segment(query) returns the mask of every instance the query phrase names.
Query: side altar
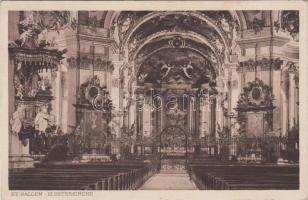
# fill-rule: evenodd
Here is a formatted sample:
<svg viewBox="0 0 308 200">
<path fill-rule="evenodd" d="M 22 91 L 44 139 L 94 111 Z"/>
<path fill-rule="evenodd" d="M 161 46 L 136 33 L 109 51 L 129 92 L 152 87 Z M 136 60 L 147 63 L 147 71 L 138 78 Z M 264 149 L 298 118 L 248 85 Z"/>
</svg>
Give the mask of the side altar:
<svg viewBox="0 0 308 200">
<path fill-rule="evenodd" d="M 112 104 L 109 93 L 106 88 L 101 86 L 99 78 L 96 76 L 92 76 L 80 86 L 79 94 L 77 102 L 74 106 L 76 107 L 77 115 L 77 123 L 76 134 L 80 135 L 82 139 L 82 145 L 78 152 L 73 152 L 76 154 L 100 154 L 111 155 L 111 144 L 115 136 L 111 134 L 111 130 Z"/>
<path fill-rule="evenodd" d="M 245 138 L 246 143 L 245 148 L 239 146 L 239 158 L 241 159 L 245 158 L 246 160 L 251 158 L 258 162 L 264 161 L 269 159 L 265 152 L 266 145 L 265 147 L 266 138 L 270 137 L 273 130 L 273 111 L 275 108 L 273 105 L 274 96 L 272 92 L 272 88 L 261 81 L 262 80 L 257 79 L 254 81 L 249 83 L 244 87 L 239 99 L 238 104 L 236 109 L 238 113 L 238 117 L 239 131 L 241 133 L 242 139 Z M 276 153 L 275 152 L 274 148 L 272 153 Z"/>
</svg>

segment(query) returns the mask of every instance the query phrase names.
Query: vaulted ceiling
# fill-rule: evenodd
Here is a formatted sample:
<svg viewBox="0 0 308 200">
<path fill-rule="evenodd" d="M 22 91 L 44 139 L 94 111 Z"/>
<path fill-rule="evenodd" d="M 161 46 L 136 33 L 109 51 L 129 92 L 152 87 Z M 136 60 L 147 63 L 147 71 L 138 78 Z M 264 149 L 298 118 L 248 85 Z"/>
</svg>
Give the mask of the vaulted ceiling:
<svg viewBox="0 0 308 200">
<path fill-rule="evenodd" d="M 236 31 L 240 29 L 238 20 L 228 11 L 157 11 L 153 12 L 147 11 L 126 11 L 120 13 L 114 20 L 114 33 L 118 35 L 120 43 L 121 50 L 126 52 L 130 60 L 134 61 L 137 75 L 152 73 L 149 77 L 155 76 L 155 80 L 161 81 L 162 77 L 160 76 L 162 72 L 156 73 L 158 69 L 146 70 L 150 67 L 148 63 L 152 63 L 155 67 L 162 66 L 167 67 L 163 64 L 168 64 L 173 67 L 169 75 L 175 73 L 177 77 L 173 77 L 174 82 L 178 82 L 181 74 L 184 82 L 190 79 L 195 80 L 193 84 L 200 81 L 204 83 L 206 77 L 201 81 L 199 77 L 192 78 L 193 74 L 187 74 L 186 68 L 188 61 L 195 72 L 200 72 L 193 75 L 203 74 L 207 71 L 211 71 L 206 76 L 216 77 L 219 67 L 223 62 L 230 50 Z M 204 73 L 195 69 L 201 69 L 200 64 L 204 69 Z M 152 78 L 148 78 L 142 81 L 148 81 Z M 179 69 L 183 73 L 178 73 Z"/>
<path fill-rule="evenodd" d="M 118 44 L 120 51 L 130 63 L 134 63 L 134 72 L 137 78 L 141 78 L 140 82 L 149 81 L 155 83 L 162 81 L 168 82 L 165 78 L 174 73 L 179 78 L 174 82 L 178 82 L 181 74 L 184 82 L 190 81 L 187 79 L 199 80 L 199 77 L 192 77 L 197 74 L 187 74 L 186 68 L 190 62 L 189 68 L 198 69 L 202 66 L 207 73 L 196 70 L 201 74 L 206 74 L 212 79 L 218 76 L 222 66 L 227 60 L 228 55 L 232 53 L 236 45 L 235 41 L 242 37 L 243 31 L 253 29 L 257 26 L 267 27 L 271 25 L 270 19 L 274 18 L 273 21 L 279 21 L 280 16 L 279 12 L 269 11 L 233 11 L 213 10 L 211 11 L 102 11 L 98 14 L 90 14 L 90 11 L 87 15 L 92 18 L 96 25 L 110 30 L 111 34 Z M 165 69 L 169 69 L 170 74 L 162 79 Z M 176 68 L 182 69 L 182 73 L 179 72 Z M 145 74 L 153 73 L 146 78 Z M 164 68 L 158 72 L 156 68 Z M 90 23 L 86 20 L 85 23 Z"/>
</svg>

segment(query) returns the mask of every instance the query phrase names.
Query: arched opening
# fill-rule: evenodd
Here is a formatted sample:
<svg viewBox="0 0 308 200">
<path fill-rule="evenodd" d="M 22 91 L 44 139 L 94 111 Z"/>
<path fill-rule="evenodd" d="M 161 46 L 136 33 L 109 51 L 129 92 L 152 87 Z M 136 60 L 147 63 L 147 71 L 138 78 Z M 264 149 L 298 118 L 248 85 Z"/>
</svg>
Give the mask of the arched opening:
<svg viewBox="0 0 308 200">
<path fill-rule="evenodd" d="M 218 94 L 216 83 L 221 72 L 230 47 L 230 39 L 235 35 L 228 35 L 212 21 L 215 17 L 212 13 L 175 12 L 165 13 L 161 12 L 155 13 L 135 13 L 123 13 L 117 18 L 120 28 L 116 31 L 123 40 L 120 45 L 123 55 L 127 57 L 128 66 L 131 70 L 130 94 L 132 98 L 136 100 L 136 104 L 130 104 L 131 110 L 136 110 L 134 116 L 130 115 L 128 122 L 135 124 L 137 152 L 142 155 L 148 152 L 158 152 L 153 149 L 153 141 L 158 141 L 158 138 L 163 138 L 159 142 L 159 159 L 162 168 L 186 168 L 189 153 L 196 154 L 208 154 L 212 155 L 217 154 L 215 144 L 208 145 L 208 140 L 214 140 L 216 136 L 216 100 Z M 219 15 L 227 21 L 226 27 L 233 29 L 236 23 L 230 19 L 228 13 L 221 12 Z M 172 131 L 175 126 L 185 130 L 183 134 L 178 130 Z M 130 22 L 135 19 L 135 23 Z"/>
</svg>

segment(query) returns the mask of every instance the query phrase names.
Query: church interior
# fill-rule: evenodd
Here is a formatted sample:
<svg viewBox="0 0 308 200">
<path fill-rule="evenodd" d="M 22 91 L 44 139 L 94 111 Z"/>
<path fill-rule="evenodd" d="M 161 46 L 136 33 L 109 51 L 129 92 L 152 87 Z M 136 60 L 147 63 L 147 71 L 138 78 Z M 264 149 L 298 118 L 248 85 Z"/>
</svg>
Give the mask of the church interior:
<svg viewBox="0 0 308 200">
<path fill-rule="evenodd" d="M 9 106 L 9 189 L 14 190 L 120 190 L 183 189 L 218 190 L 267 189 L 288 190 L 299 189 L 299 10 L 207 10 L 185 11 L 112 11 L 10 11 L 8 15 L 9 47 L 8 77 Z"/>
</svg>

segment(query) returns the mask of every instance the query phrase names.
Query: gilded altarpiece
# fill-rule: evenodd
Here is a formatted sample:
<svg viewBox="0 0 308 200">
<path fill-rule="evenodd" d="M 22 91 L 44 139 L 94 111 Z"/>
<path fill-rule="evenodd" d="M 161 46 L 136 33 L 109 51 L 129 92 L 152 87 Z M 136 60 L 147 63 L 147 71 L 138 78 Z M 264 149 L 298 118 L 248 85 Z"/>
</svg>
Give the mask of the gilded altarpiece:
<svg viewBox="0 0 308 200">
<path fill-rule="evenodd" d="M 274 107 L 273 102 L 274 97 L 272 93 L 271 88 L 258 79 L 253 82 L 249 82 L 246 87 L 245 86 L 239 98 L 237 110 L 239 114 L 239 118 L 238 119 L 242 129 L 244 129 L 244 133 L 249 137 L 262 137 L 264 133 L 269 133 L 272 129 L 272 115 Z"/>
<path fill-rule="evenodd" d="M 75 106 L 77 109 L 77 119 L 78 125 L 75 132 L 81 136 L 83 141 L 83 147 L 80 153 L 111 154 L 111 148 L 110 144 L 113 139 L 110 128 L 111 112 L 112 104 L 110 99 L 109 94 L 105 87 L 101 87 L 100 82 L 97 76 L 94 76 L 89 78 L 87 82 L 83 83 L 80 88 L 78 101 Z"/>
</svg>

